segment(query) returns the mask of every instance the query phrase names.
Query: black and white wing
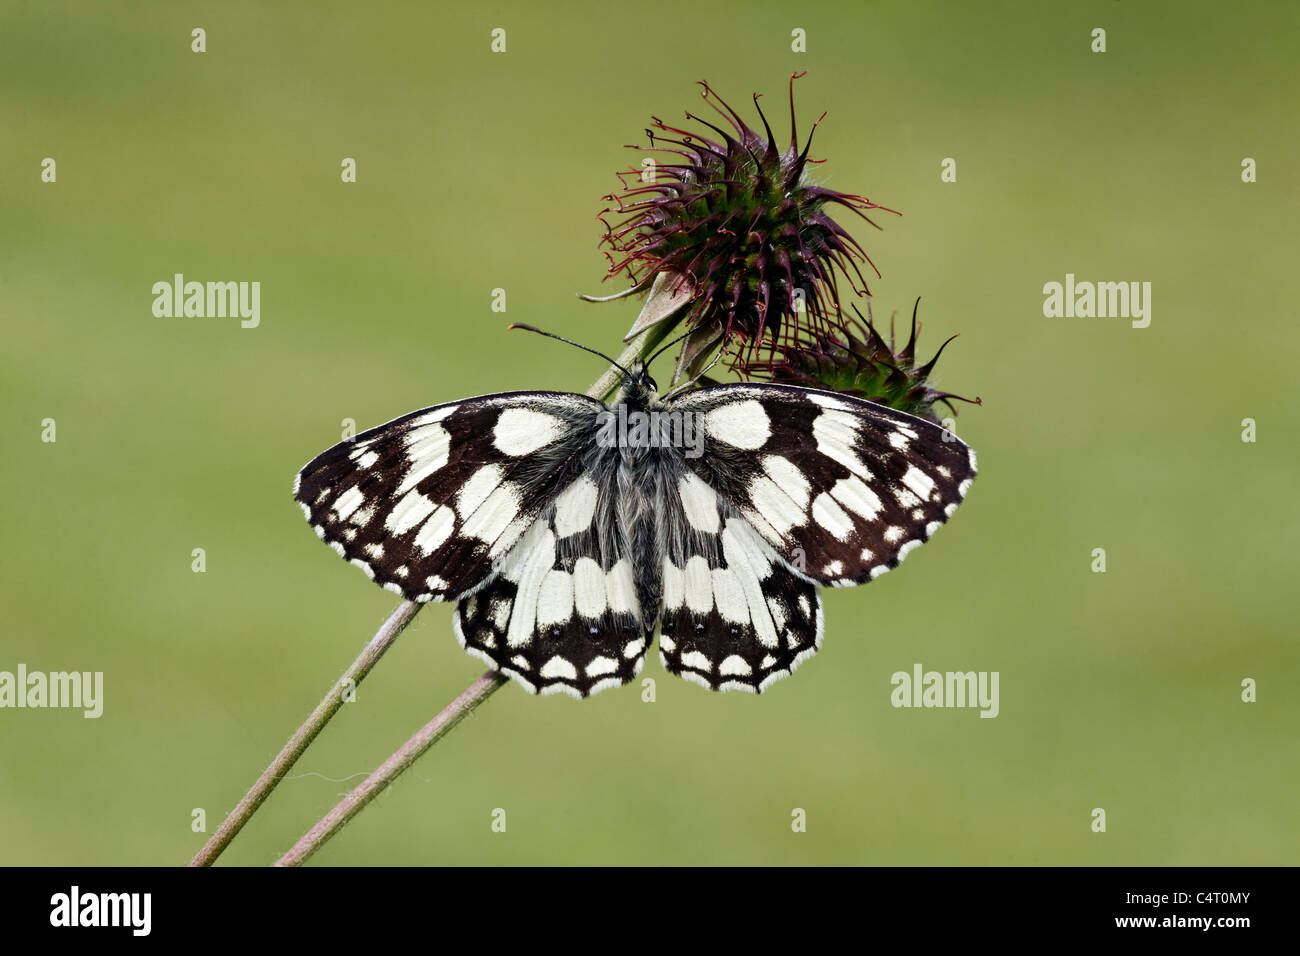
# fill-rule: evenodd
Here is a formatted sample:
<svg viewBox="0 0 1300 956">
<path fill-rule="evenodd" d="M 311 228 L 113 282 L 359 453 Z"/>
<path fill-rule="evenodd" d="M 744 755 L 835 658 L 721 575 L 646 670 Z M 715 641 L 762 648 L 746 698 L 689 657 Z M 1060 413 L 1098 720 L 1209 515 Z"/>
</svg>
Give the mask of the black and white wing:
<svg viewBox="0 0 1300 956">
<path fill-rule="evenodd" d="M 686 462 L 702 480 L 743 517 L 773 549 L 779 559 L 812 581 L 837 587 L 861 583 L 889 571 L 934 534 L 959 506 L 976 474 L 975 452 L 940 425 L 864 400 L 800 387 L 763 384 L 738 384 L 701 388 L 672 403 L 675 409 L 692 414 L 705 432 L 703 455 Z"/>
<path fill-rule="evenodd" d="M 665 670 L 713 690 L 760 692 L 794 670 L 820 647 L 823 634 L 823 608 L 814 582 L 795 572 L 756 530 L 696 474 L 687 470 L 678 478 L 675 495 L 667 495 L 665 513 L 678 534 L 670 535 L 664 557 L 660 657 Z"/>
<path fill-rule="evenodd" d="M 510 676 L 532 693 L 566 693 L 580 698 L 629 682 L 640 672 L 653 631 L 654 620 L 644 620 L 641 603 L 655 603 L 653 594 L 646 596 L 643 569 L 636 564 L 632 547 L 614 523 L 618 511 L 607 472 L 598 466 L 587 469 L 567 486 L 506 556 L 497 574 L 479 591 L 456 604 L 454 624 L 462 648 Z"/>
<path fill-rule="evenodd" d="M 726 385 L 696 390 L 672 405 L 677 411 L 690 413 L 706 435 L 701 456 L 688 458 L 666 512 L 670 526 L 685 529 L 678 542 L 670 539 L 665 560 L 660 655 L 665 669 L 714 690 L 762 691 L 794 670 L 821 647 L 825 623 L 817 585 L 849 585 L 872 579 L 896 566 L 954 512 L 975 474 L 974 452 L 938 425 L 864 401 L 796 387 L 764 385 Z"/>
<path fill-rule="evenodd" d="M 382 586 L 413 601 L 450 600 L 481 588 L 538 518 L 577 476 L 595 417 L 605 406 L 582 395 L 558 392 L 512 392 L 420 409 L 333 446 L 307 464 L 294 479 L 294 496 L 319 538 Z"/>
</svg>

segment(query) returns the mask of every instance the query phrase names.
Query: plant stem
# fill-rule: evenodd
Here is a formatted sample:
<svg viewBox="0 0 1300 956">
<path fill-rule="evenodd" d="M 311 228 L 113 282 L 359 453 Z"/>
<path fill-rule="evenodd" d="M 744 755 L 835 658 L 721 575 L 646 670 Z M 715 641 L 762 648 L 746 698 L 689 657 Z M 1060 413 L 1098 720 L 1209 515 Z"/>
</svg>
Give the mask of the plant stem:
<svg viewBox="0 0 1300 956">
<path fill-rule="evenodd" d="M 345 687 L 358 685 L 423 605 L 406 600 L 397 609 L 291 739 L 189 865 L 209 867 L 234 838 L 340 707 Z M 302 863 L 476 706 L 507 681 L 495 672 L 489 672 L 478 679 L 368 777 L 294 845 L 275 865 L 290 866 Z M 675 327 L 677 319 L 669 317 L 650 326 L 624 349 L 617 362 L 624 366 L 647 358 Z M 606 402 L 617 392 L 622 374 L 611 366 L 586 394 Z M 656 295 L 648 298 L 642 313 L 654 306 Z"/>
<path fill-rule="evenodd" d="M 404 744 L 303 836 L 274 866 L 280 867 L 299 866 L 334 835 L 474 708 L 508 681 L 496 671 L 487 671 Z"/>
<path fill-rule="evenodd" d="M 193 867 L 210 866 L 232 840 L 341 706 L 345 690 L 360 683 L 423 606 L 406 600 L 392 614 L 280 752 L 189 865 Z"/>
<path fill-rule="evenodd" d="M 298 866 L 315 852 L 474 708 L 508 681 L 494 671 L 490 671 L 479 678 L 403 745 L 302 837 L 275 865 L 280 866 Z M 619 356 L 618 363 L 625 366 L 648 357 L 675 327 L 675 321 L 669 320 L 650 326 Z M 586 393 L 606 402 L 614 395 L 621 381 L 621 373 L 612 366 Z"/>
</svg>

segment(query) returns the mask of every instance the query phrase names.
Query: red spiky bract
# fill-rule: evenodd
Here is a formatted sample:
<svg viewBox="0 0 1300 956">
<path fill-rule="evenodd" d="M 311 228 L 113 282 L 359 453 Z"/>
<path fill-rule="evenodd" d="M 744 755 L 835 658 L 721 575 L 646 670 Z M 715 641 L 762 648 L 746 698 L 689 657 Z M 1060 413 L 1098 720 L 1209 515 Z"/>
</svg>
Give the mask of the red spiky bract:
<svg viewBox="0 0 1300 956">
<path fill-rule="evenodd" d="M 649 147 L 628 147 L 673 155 L 674 161 L 656 164 L 654 181 L 629 184 L 627 176 L 640 176 L 640 169 L 619 174 L 624 191 L 604 197 L 614 204 L 601 213 L 610 263 L 607 278 L 623 274 L 639 285 L 662 271 L 690 278 L 694 294 L 686 319 L 691 327 L 714 326 L 723 334 L 723 350 L 733 366 L 747 365 L 799 340 L 798 329 L 829 330 L 839 312 L 838 274 L 859 294 L 868 294 L 862 264 L 879 274 L 864 250 L 829 214 L 835 205 L 852 211 L 877 228 L 865 212 L 876 209 L 893 212 L 865 198 L 814 185 L 808 172 L 812 133 L 800 148 L 794 111 L 793 82 L 803 73 L 795 73 L 790 80 L 791 141 L 781 151 L 760 107 L 764 136 L 755 132 L 703 81 L 703 98 L 727 123 L 720 127 L 687 112 L 687 117 L 717 134 L 717 141 L 669 126 L 653 116 Z M 604 217 L 608 214 L 627 216 L 614 226 Z"/>
</svg>

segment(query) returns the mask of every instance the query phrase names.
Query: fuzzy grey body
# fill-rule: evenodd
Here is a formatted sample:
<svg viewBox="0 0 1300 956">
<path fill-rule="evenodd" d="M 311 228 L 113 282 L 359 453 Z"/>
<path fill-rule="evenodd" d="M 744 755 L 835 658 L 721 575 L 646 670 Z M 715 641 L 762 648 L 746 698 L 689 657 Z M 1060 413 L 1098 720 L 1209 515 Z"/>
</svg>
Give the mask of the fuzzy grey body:
<svg viewBox="0 0 1300 956">
<path fill-rule="evenodd" d="M 592 476 L 600 494 L 595 513 L 595 538 L 603 567 L 610 567 L 622 556 L 631 556 L 635 568 L 641 569 L 636 581 L 637 595 L 647 632 L 652 634 L 658 622 L 658 610 L 662 593 L 662 560 L 666 554 L 682 555 L 684 543 L 672 537 L 686 525 L 682 518 L 680 501 L 673 492 L 686 466 L 682 449 L 669 443 L 629 440 L 625 434 L 612 446 L 603 446 L 594 439 L 603 426 L 599 416 L 595 416 L 582 428 L 575 430 L 575 440 L 587 448 L 583 469 Z M 653 380 L 648 378 L 640 366 L 634 366 L 613 401 L 606 406 L 607 412 L 621 420 L 636 414 L 646 415 L 668 407 L 658 399 Z M 574 541 L 564 551 L 576 559 L 582 545 Z"/>
</svg>

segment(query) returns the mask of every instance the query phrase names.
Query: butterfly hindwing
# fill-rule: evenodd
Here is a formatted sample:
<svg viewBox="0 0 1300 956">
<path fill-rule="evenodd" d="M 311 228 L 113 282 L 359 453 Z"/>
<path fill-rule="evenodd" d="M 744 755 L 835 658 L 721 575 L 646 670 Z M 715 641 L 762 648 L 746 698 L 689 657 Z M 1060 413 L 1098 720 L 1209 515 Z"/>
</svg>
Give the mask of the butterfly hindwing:
<svg viewBox="0 0 1300 956">
<path fill-rule="evenodd" d="M 724 501 L 694 473 L 686 471 L 678 483 L 679 520 L 689 531 L 670 540 L 663 562 L 663 605 L 660 638 L 660 660 L 666 670 L 710 689 L 761 692 L 776 680 L 788 675 L 820 647 L 823 633 L 822 605 L 814 583 L 795 572 L 737 511 Z"/>
<path fill-rule="evenodd" d="M 632 558 L 617 536 L 601 544 L 597 528 L 608 518 L 609 500 L 589 477 L 579 477 L 547 508 L 501 563 L 496 574 L 479 591 L 457 602 L 454 625 L 463 649 L 512 677 L 532 693 L 564 693 L 582 697 L 629 682 L 641 670 L 652 632 L 643 620 Z"/>
<path fill-rule="evenodd" d="M 959 505 L 976 473 L 974 452 L 940 425 L 863 400 L 794 386 L 739 384 L 697 389 L 673 404 L 675 408 L 699 417 L 705 435 L 704 454 L 688 461 L 691 468 L 743 516 L 793 569 L 819 583 L 842 586 L 874 579 L 899 564 L 915 548 L 928 539 Z"/>
<path fill-rule="evenodd" d="M 310 461 L 295 478 L 294 495 L 317 534 L 337 552 L 383 586 L 415 601 L 448 600 L 478 587 L 576 473 L 591 424 L 604 406 L 579 394 L 517 391 L 421 409 L 341 442 Z"/>
</svg>

